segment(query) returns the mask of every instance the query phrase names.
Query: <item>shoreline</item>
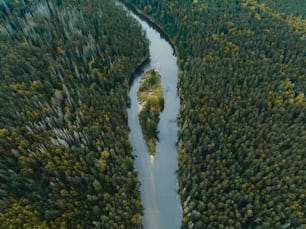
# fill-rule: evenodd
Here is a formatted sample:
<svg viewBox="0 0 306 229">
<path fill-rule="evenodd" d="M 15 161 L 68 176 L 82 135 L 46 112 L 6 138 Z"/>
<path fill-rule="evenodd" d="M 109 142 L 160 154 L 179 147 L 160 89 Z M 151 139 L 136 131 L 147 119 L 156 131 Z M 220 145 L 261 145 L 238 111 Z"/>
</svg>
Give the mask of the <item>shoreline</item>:
<svg viewBox="0 0 306 229">
<path fill-rule="evenodd" d="M 154 21 L 151 17 L 144 14 L 143 11 L 135 7 L 129 3 L 124 0 L 121 0 L 121 1 L 124 5 L 126 7 L 146 22 L 154 29 L 158 31 L 162 38 L 163 38 L 169 43 L 172 48 L 175 55 L 176 55 L 177 52 L 175 47 L 173 44 L 173 42 L 168 35 L 162 28 L 161 25 L 160 25 Z"/>
</svg>

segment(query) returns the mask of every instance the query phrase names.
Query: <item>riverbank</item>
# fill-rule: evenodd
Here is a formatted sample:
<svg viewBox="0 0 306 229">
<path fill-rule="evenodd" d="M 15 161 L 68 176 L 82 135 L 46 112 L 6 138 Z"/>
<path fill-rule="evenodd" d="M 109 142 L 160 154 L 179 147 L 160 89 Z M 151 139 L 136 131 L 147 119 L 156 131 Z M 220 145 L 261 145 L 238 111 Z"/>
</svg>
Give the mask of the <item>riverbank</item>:
<svg viewBox="0 0 306 229">
<path fill-rule="evenodd" d="M 148 56 L 146 57 L 135 66 L 135 69 L 133 73 L 129 79 L 129 85 L 130 87 L 135 78 L 137 76 L 143 71 L 144 67 L 150 63 L 150 57 Z"/>
<path fill-rule="evenodd" d="M 121 0 L 121 1 L 127 9 L 131 11 L 138 16 L 138 17 L 146 22 L 161 35 L 161 37 L 165 39 L 171 46 L 175 54 L 177 53 L 175 48 L 174 43 L 171 38 L 167 35 L 162 28 L 162 26 L 156 22 L 153 18 L 147 15 L 141 10 L 135 7 L 124 0 Z"/>
</svg>

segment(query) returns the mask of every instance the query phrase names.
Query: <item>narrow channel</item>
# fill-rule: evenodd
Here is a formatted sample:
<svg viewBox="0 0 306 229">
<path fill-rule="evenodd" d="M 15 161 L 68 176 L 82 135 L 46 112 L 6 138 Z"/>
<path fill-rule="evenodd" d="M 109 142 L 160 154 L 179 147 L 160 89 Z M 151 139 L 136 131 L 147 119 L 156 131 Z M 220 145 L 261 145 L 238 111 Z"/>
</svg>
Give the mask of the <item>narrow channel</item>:
<svg viewBox="0 0 306 229">
<path fill-rule="evenodd" d="M 181 228 L 182 213 L 180 199 L 178 194 L 177 167 L 178 154 L 176 145 L 178 128 L 177 117 L 180 102 L 177 92 L 177 78 L 178 74 L 177 59 L 171 46 L 165 39 L 161 38 L 159 33 L 131 11 L 130 12 L 140 23 L 150 42 L 150 63 L 143 67 L 143 73 L 152 67 L 161 74 L 161 82 L 163 89 L 165 102 L 164 109 L 160 116 L 158 141 L 155 156 L 149 156 L 138 119 L 138 111 L 137 94 L 138 86 L 141 74 L 137 75 L 131 85 L 129 96 L 131 100 L 131 105 L 128 111 L 128 125 L 130 129 L 129 139 L 133 147 L 133 154 L 135 157 L 135 168 L 139 173 L 139 179 L 141 183 L 140 189 L 144 214 L 142 218 L 144 229 L 177 229 Z"/>
</svg>

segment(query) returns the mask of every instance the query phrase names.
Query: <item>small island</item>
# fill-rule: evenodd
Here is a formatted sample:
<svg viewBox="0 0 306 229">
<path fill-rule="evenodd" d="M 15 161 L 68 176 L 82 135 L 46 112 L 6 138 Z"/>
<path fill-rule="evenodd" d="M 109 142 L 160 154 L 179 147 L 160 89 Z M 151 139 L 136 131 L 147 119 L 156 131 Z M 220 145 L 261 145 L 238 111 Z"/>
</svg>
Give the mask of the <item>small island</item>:
<svg viewBox="0 0 306 229">
<path fill-rule="evenodd" d="M 149 69 L 143 76 L 140 82 L 139 89 L 137 95 L 138 102 L 139 106 L 139 115 L 138 113 L 140 124 L 142 129 L 143 135 L 147 145 L 149 154 L 151 155 L 155 155 L 156 149 L 156 143 L 158 132 L 158 128 L 157 130 L 159 120 L 159 116 L 164 107 L 164 103 L 163 92 L 161 85 L 161 77 L 159 73 L 153 69 Z"/>
</svg>

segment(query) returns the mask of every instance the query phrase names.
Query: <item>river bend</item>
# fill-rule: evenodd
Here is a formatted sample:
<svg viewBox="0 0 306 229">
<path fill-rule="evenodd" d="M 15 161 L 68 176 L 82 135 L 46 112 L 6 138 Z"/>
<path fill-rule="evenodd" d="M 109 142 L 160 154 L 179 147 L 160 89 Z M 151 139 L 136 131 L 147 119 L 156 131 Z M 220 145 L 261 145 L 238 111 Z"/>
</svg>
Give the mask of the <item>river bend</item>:
<svg viewBox="0 0 306 229">
<path fill-rule="evenodd" d="M 143 67 L 143 73 L 152 68 L 156 69 L 161 75 L 161 82 L 163 89 L 165 102 L 163 111 L 160 115 L 158 142 L 156 148 L 156 154 L 154 157 L 149 155 L 142 133 L 138 118 L 138 114 L 137 91 L 141 74 L 135 76 L 134 80 L 131 85 L 129 96 L 131 100 L 131 105 L 128 111 L 128 125 L 130 129 L 129 139 L 133 147 L 133 154 L 135 157 L 135 168 L 139 173 L 139 179 L 141 183 L 140 189 L 142 202 L 144 209 L 144 214 L 142 218 L 144 229 L 177 229 L 181 228 L 182 213 L 180 199 L 178 194 L 177 167 L 178 154 L 176 145 L 178 129 L 177 117 L 180 101 L 177 92 L 177 77 L 178 73 L 177 60 L 173 50 L 170 44 L 165 39 L 161 38 L 160 34 L 137 16 L 130 11 L 130 12 L 140 23 L 150 42 L 150 63 Z"/>
</svg>

